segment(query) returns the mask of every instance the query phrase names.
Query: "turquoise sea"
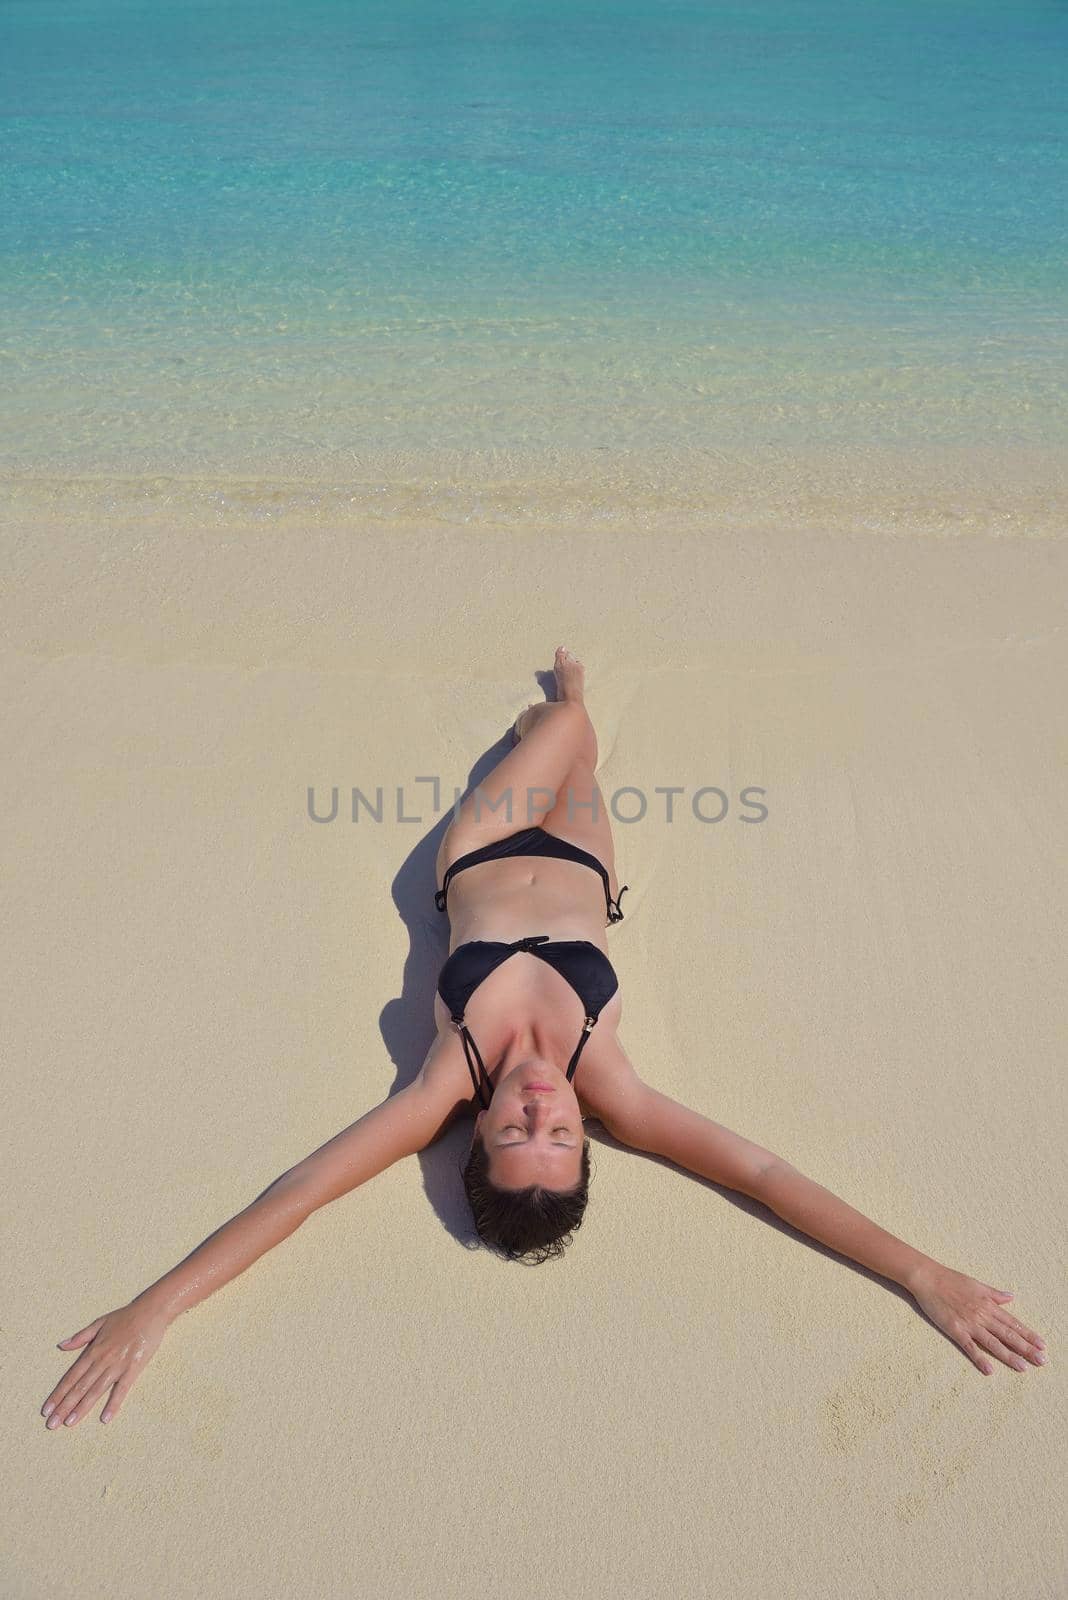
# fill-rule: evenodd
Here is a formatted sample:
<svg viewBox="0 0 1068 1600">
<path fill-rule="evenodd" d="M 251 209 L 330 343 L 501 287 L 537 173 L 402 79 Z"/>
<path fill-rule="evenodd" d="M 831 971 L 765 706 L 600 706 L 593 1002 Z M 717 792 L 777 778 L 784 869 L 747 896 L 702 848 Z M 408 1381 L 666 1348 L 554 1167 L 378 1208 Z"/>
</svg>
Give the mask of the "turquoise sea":
<svg viewBox="0 0 1068 1600">
<path fill-rule="evenodd" d="M 513 465 L 568 452 L 701 452 L 727 460 L 739 452 L 905 450 L 1053 450 L 1066 438 L 1067 9 L 1061 0 L 748 0 L 602 0 L 168 0 L 4 0 L 0 6 L 2 123 L 3 469 L 17 476 L 310 473 L 340 481 L 370 461 L 448 460 L 450 452 L 482 452 Z"/>
</svg>

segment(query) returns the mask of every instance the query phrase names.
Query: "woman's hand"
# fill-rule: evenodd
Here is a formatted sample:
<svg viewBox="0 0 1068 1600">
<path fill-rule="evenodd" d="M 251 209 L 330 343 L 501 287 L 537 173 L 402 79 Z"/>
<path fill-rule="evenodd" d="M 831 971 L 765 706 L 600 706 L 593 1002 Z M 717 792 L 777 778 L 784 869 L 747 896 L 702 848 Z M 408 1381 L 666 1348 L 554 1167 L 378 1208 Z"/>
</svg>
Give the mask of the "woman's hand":
<svg viewBox="0 0 1068 1600">
<path fill-rule="evenodd" d="M 1039 1366 L 1046 1362 L 1044 1341 L 1003 1308 L 1004 1303 L 1013 1299 L 1012 1292 L 999 1290 L 936 1262 L 924 1262 L 907 1285 L 920 1307 L 943 1332 L 961 1347 L 981 1372 L 988 1376 L 994 1369 L 983 1352 L 988 1352 L 1016 1370 L 1026 1370 L 1028 1362 Z"/>
<path fill-rule="evenodd" d="M 82 1353 L 53 1390 L 41 1408 L 50 1429 L 64 1423 L 73 1425 L 92 1408 L 105 1390 L 113 1390 L 100 1420 L 106 1422 L 117 1413 L 125 1397 L 160 1344 L 172 1318 L 158 1310 L 134 1301 L 99 1318 L 58 1345 L 62 1349 L 85 1345 Z"/>
</svg>

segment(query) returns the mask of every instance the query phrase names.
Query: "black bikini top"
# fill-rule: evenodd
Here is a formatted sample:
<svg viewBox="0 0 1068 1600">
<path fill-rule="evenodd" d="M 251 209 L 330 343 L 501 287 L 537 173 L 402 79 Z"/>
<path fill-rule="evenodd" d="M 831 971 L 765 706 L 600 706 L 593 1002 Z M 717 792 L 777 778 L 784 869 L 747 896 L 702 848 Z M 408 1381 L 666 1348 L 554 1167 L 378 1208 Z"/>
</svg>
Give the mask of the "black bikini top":
<svg viewBox="0 0 1068 1600">
<path fill-rule="evenodd" d="M 547 935 L 525 937 L 512 943 L 478 940 L 465 942 L 450 954 L 439 973 L 438 991 L 454 1022 L 459 1027 L 473 1084 L 483 1108 L 488 1108 L 489 1098 L 483 1089 L 483 1079 L 492 1095 L 493 1086 L 464 1017 L 469 998 L 485 979 L 513 954 L 522 951 L 534 954 L 561 974 L 582 1001 L 586 1013 L 582 1030 L 567 1070 L 568 1082 L 573 1080 L 581 1052 L 600 1013 L 618 989 L 618 979 L 610 960 L 596 945 L 586 940 L 553 940 Z"/>
</svg>

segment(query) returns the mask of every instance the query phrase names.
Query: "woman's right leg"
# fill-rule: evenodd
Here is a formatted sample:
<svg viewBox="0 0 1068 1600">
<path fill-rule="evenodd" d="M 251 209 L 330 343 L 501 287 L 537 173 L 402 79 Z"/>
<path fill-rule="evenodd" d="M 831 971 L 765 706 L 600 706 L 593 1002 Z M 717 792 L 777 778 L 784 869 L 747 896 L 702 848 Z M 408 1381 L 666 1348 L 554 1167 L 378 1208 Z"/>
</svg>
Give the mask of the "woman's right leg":
<svg viewBox="0 0 1068 1600">
<path fill-rule="evenodd" d="M 615 900 L 619 892 L 611 819 L 596 777 L 598 754 L 597 740 L 591 722 L 588 741 L 576 752 L 572 767 L 564 779 L 554 807 L 544 818 L 542 825 L 546 831 L 585 850 L 601 862 L 608 872 L 610 893 Z M 552 706 L 536 706 L 525 711 L 517 723 L 517 730 L 525 739 L 538 720 L 552 710 Z M 582 694 L 584 686 L 581 677 L 573 686 L 573 693 Z"/>
<path fill-rule="evenodd" d="M 608 871 L 610 892 L 614 900 L 618 897 L 620 885 L 616 874 L 614 840 L 609 813 L 592 764 L 580 757 L 567 775 L 556 806 L 543 821 L 545 830 L 588 852 L 597 858 Z"/>
</svg>

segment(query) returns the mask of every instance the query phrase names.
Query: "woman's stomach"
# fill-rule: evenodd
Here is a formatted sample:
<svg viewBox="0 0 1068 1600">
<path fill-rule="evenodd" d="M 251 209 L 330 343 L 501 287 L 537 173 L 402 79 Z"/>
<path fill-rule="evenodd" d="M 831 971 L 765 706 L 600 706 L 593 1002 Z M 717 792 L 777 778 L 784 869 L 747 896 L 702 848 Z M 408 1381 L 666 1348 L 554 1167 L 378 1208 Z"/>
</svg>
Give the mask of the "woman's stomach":
<svg viewBox="0 0 1068 1600">
<path fill-rule="evenodd" d="M 576 863 L 547 857 L 514 857 L 485 862 L 462 872 L 449 885 L 450 951 L 468 941 L 478 939 L 511 943 L 530 935 L 544 934 L 556 940 L 577 939 L 588 940 L 607 953 L 605 893 L 599 874 Z"/>
</svg>

